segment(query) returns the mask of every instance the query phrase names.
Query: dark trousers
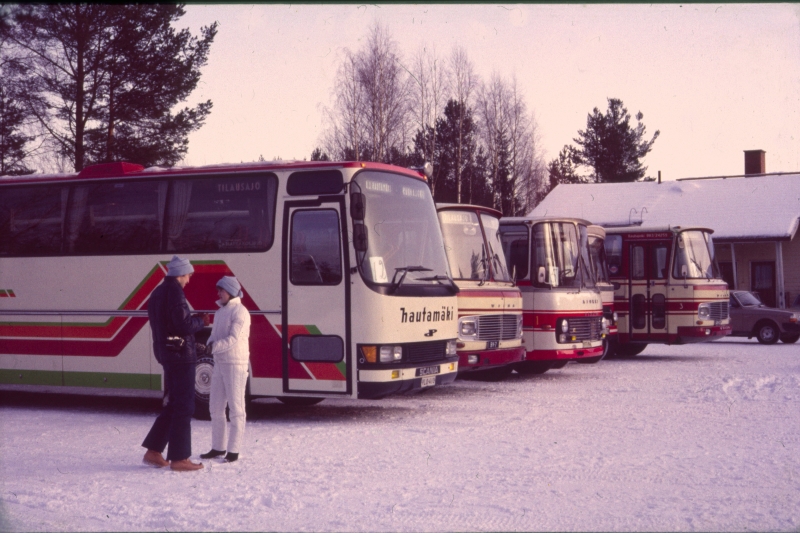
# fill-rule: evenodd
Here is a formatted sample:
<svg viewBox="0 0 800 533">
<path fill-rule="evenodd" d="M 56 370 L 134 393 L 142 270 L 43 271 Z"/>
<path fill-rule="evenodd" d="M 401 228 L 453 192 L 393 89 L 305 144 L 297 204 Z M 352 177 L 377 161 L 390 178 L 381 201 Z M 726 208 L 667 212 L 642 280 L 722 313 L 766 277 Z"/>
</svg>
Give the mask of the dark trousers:
<svg viewBox="0 0 800 533">
<path fill-rule="evenodd" d="M 163 452 L 169 443 L 167 461 L 178 461 L 191 457 L 191 419 L 194 413 L 194 402 L 195 364 L 168 363 L 163 365 L 167 401 L 142 444 L 146 449 Z"/>
</svg>

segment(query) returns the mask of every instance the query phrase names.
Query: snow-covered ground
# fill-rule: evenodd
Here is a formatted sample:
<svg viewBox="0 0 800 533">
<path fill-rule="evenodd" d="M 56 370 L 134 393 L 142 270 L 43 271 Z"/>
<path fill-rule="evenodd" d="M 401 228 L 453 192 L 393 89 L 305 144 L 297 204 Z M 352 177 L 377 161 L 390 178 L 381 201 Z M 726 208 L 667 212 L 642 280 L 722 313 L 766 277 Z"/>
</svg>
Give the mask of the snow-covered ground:
<svg viewBox="0 0 800 533">
<path fill-rule="evenodd" d="M 711 344 L 673 347 L 651 346 L 636 359 L 603 361 L 596 365 L 573 365 L 538 376 L 513 376 L 500 383 L 462 381 L 415 396 L 372 401 L 328 401 L 311 408 L 289 409 L 273 400 L 258 400 L 247 426 L 246 444 L 238 464 L 207 462 L 203 472 L 180 473 L 143 467 L 141 443 L 159 407 L 155 399 L 24 393 L 0 386 L 0 530 L 275 530 L 279 531 L 602 530 L 624 531 L 767 530 L 797 531 L 800 526 L 800 347 L 793 345 L 762 346 L 753 341 L 727 339 Z M 210 423 L 194 421 L 192 428 L 194 457 L 210 448 Z"/>
</svg>

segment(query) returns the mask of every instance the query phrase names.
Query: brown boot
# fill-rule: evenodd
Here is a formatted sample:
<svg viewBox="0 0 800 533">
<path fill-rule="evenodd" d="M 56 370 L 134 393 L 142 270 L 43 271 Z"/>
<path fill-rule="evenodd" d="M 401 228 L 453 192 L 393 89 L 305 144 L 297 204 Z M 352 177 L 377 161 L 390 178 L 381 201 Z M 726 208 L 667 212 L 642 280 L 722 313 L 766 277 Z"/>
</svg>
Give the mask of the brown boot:
<svg viewBox="0 0 800 533">
<path fill-rule="evenodd" d="M 203 463 L 192 463 L 189 458 L 177 461 L 171 461 L 170 466 L 171 470 L 176 471 L 192 471 L 199 470 L 203 469 Z"/>
<path fill-rule="evenodd" d="M 160 452 L 153 450 L 148 450 L 145 454 L 142 461 L 144 465 L 160 468 L 164 467 L 169 466 L 169 462 L 165 460 Z"/>
</svg>

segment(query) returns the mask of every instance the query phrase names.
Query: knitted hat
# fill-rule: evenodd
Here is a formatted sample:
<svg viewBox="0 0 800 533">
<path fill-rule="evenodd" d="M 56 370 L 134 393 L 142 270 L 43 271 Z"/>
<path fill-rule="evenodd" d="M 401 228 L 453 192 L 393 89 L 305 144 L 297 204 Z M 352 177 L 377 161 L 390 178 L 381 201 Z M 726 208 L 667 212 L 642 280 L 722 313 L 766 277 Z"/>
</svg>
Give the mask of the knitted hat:
<svg viewBox="0 0 800 533">
<path fill-rule="evenodd" d="M 243 297 L 243 293 L 241 290 L 241 285 L 235 277 L 229 276 L 225 276 L 217 282 L 216 286 L 224 290 L 233 297 Z"/>
<path fill-rule="evenodd" d="M 168 271 L 167 276 L 175 277 L 193 273 L 194 269 L 189 260 L 181 258 L 176 255 L 172 259 L 167 265 Z"/>
</svg>

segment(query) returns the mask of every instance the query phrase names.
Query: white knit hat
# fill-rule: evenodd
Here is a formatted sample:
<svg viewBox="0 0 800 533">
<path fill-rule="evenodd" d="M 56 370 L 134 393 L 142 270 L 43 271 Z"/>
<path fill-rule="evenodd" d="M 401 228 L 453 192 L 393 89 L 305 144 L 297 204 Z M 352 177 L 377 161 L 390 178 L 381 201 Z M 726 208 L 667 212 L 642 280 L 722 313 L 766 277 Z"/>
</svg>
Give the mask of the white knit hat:
<svg viewBox="0 0 800 533">
<path fill-rule="evenodd" d="M 217 282 L 216 286 L 224 290 L 233 297 L 243 297 L 243 293 L 241 289 L 241 285 L 235 277 L 229 276 L 225 276 Z"/>
<path fill-rule="evenodd" d="M 175 277 L 193 273 L 194 269 L 189 260 L 181 258 L 175 255 L 172 259 L 167 265 L 168 271 L 167 276 Z"/>
</svg>

